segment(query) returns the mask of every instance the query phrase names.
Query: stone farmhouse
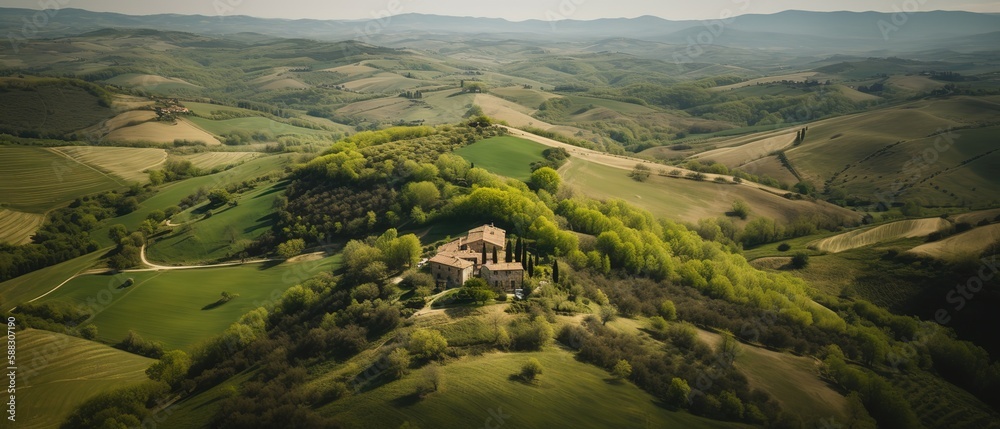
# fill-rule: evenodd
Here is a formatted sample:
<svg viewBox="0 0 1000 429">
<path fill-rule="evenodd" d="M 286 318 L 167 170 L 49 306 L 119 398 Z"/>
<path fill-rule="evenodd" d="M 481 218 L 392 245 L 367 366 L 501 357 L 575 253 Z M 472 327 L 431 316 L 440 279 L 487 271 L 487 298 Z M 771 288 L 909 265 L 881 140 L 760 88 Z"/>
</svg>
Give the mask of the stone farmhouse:
<svg viewBox="0 0 1000 429">
<path fill-rule="evenodd" d="M 489 225 L 484 225 L 468 231 L 467 235 L 445 244 L 439 247 L 435 256 L 428 261 L 432 276 L 438 284 L 449 288 L 462 286 L 470 277 L 480 276 L 491 286 L 512 292 L 522 284 L 525 269 L 520 262 L 507 263 L 502 259 L 507 243 L 505 230 Z M 493 263 L 492 257 L 494 250 L 501 256 L 497 263 Z"/>
</svg>

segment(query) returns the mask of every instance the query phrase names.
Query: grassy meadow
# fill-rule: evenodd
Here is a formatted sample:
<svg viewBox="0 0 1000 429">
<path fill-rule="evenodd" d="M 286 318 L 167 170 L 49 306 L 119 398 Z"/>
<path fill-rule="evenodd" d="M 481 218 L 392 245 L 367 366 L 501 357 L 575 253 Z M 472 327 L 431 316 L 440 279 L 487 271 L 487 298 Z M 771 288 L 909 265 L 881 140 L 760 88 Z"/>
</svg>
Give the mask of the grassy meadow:
<svg viewBox="0 0 1000 429">
<path fill-rule="evenodd" d="M 553 347 L 540 352 L 518 353 L 490 353 L 479 356 L 469 356 L 442 366 L 444 389 L 422 400 L 415 399 L 412 394 L 421 379 L 421 371 L 415 370 L 400 380 L 341 399 L 320 409 L 322 413 L 336 416 L 337 420 L 350 427 L 396 427 L 408 421 L 420 427 L 481 427 L 491 417 L 502 413 L 509 418 L 503 423 L 512 427 L 532 426 L 543 427 L 591 427 L 595 426 L 623 428 L 673 427 L 702 428 L 744 427 L 738 424 L 719 422 L 660 407 L 657 399 L 628 382 L 616 382 L 606 371 L 576 360 L 569 351 Z M 544 371 L 536 383 L 530 384 L 512 378 L 529 357 L 541 361 Z"/>
<path fill-rule="evenodd" d="M 184 264 L 231 258 L 234 254 L 238 254 L 241 248 L 271 228 L 275 220 L 272 211 L 274 202 L 282 193 L 282 184 L 272 184 L 261 186 L 236 198 L 238 205 L 234 207 L 210 208 L 207 202 L 193 208 L 194 213 L 201 213 L 205 210 L 212 210 L 213 216 L 195 221 L 182 227 L 174 227 L 172 232 L 156 239 L 147 249 L 147 258 L 154 263 L 163 264 Z"/>
<path fill-rule="evenodd" d="M 92 253 L 32 272 L 0 283 L 0 310 L 6 311 L 18 304 L 32 300 L 46 293 L 73 276 L 94 266 L 111 248 L 105 248 Z"/>
<path fill-rule="evenodd" d="M 46 148 L 0 146 L 0 157 L 3 161 L 0 165 L 0 206 L 30 213 L 42 213 L 67 203 L 80 196 L 125 187 L 125 182 L 110 176 L 94 168 Z"/>
<path fill-rule="evenodd" d="M 544 160 L 542 153 L 546 148 L 544 145 L 520 138 L 506 136 L 504 137 L 495 137 L 480 141 L 455 151 L 457 155 L 461 156 L 479 168 L 483 168 L 493 173 L 521 180 L 527 180 L 531 173 L 530 163 Z"/>
<path fill-rule="evenodd" d="M 146 339 L 162 341 L 167 349 L 188 349 L 200 341 L 220 333 L 247 312 L 255 308 L 277 300 L 285 290 L 322 271 L 330 271 L 339 266 L 340 256 L 334 256 L 312 261 L 280 264 L 272 263 L 252 264 L 228 267 L 182 270 L 128 272 L 114 275 L 103 274 L 79 276 L 48 296 L 39 302 L 59 301 L 88 306 L 94 311 L 90 322 L 98 327 L 98 340 L 108 343 L 118 343 L 132 329 Z M 228 303 L 212 308 L 211 304 L 218 301 L 223 291 L 240 295 Z M 134 284 L 126 288 L 119 288 L 129 278 L 134 279 Z"/>
<path fill-rule="evenodd" d="M 19 333 L 17 337 L 19 372 L 17 395 L 17 427 L 40 428 L 57 427 L 80 405 L 88 399 L 100 394 L 123 386 L 148 380 L 145 371 L 155 360 L 118 350 L 105 345 L 58 333 L 29 329 Z"/>
<path fill-rule="evenodd" d="M 196 177 L 163 185 L 155 195 L 141 202 L 139 209 L 126 215 L 107 220 L 102 226 L 91 232 L 91 237 L 103 246 L 112 244 L 107 235 L 110 226 L 116 224 L 123 224 L 130 230 L 135 230 L 152 211 L 159 210 L 178 204 L 183 198 L 196 192 L 201 188 L 208 190 L 281 171 L 292 159 L 286 155 L 276 155 L 257 158 L 225 171 L 210 175 Z"/>
</svg>

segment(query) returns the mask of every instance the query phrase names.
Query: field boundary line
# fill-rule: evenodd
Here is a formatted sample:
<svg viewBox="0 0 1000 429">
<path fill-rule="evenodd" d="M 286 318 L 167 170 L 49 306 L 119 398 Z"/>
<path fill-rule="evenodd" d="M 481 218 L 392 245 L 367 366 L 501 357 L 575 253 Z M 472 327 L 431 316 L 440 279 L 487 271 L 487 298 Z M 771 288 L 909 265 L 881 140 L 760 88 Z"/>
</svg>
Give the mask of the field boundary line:
<svg viewBox="0 0 1000 429">
<path fill-rule="evenodd" d="M 63 157 L 73 161 L 90 169 L 100 174 L 113 181 L 120 186 L 127 186 L 116 179 L 110 175 L 92 166 L 82 162 L 55 148 L 46 148 L 46 149 L 59 155 Z"/>
</svg>

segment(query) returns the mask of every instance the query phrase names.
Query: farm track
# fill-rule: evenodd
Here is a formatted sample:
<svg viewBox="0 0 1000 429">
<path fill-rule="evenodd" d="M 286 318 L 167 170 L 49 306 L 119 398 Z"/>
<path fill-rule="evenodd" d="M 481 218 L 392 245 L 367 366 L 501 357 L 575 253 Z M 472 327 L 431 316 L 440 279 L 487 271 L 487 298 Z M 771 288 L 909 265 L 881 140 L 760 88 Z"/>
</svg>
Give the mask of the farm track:
<svg viewBox="0 0 1000 429">
<path fill-rule="evenodd" d="M 155 264 L 148 261 L 145 254 L 146 247 L 145 245 L 140 248 L 140 256 L 142 263 L 149 268 L 131 269 L 123 270 L 120 272 L 142 272 L 174 270 L 205 269 L 238 266 L 243 265 L 282 261 L 278 259 L 260 259 L 248 261 L 213 264 L 176 266 L 167 266 Z M 26 302 L 29 303 L 38 300 L 58 290 L 67 283 L 76 278 L 83 275 L 97 274 L 108 272 L 108 270 L 94 269 L 86 269 L 80 271 L 66 279 L 58 285 L 45 293 Z M 17 308 L 15 306 L 12 310 Z"/>
</svg>

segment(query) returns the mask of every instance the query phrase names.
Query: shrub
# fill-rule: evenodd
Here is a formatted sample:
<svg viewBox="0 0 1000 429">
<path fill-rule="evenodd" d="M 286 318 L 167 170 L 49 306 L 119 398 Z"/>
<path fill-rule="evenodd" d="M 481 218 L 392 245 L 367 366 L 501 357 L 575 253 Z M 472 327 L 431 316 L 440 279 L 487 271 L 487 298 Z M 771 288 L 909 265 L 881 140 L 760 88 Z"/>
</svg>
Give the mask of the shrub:
<svg viewBox="0 0 1000 429">
<path fill-rule="evenodd" d="M 800 269 L 807 267 L 809 263 L 809 255 L 803 252 L 797 252 L 793 257 L 791 263 L 793 268 Z"/>
<path fill-rule="evenodd" d="M 448 346 L 447 340 L 443 336 L 440 331 L 427 329 L 417 329 L 411 334 L 408 345 L 409 352 L 416 357 L 423 359 L 433 359 L 442 355 Z"/>
<path fill-rule="evenodd" d="M 745 220 L 749 215 L 751 210 L 748 204 L 742 200 L 738 199 L 733 202 L 732 207 L 733 214 L 741 219 Z"/>
<path fill-rule="evenodd" d="M 688 403 L 688 396 L 690 395 L 691 389 L 686 380 L 679 378 L 673 377 L 666 393 L 666 399 L 668 403 L 678 407 L 682 407 Z"/>
<path fill-rule="evenodd" d="M 663 318 L 667 320 L 672 321 L 677 319 L 677 313 L 676 308 L 674 304 L 671 300 L 664 300 L 661 304 L 659 309 L 659 313 Z"/>
<path fill-rule="evenodd" d="M 626 379 L 631 375 L 632 371 L 632 367 L 627 360 L 621 359 L 616 363 L 611 372 L 613 376 L 617 379 L 621 380 Z"/>
<path fill-rule="evenodd" d="M 640 163 L 635 165 L 633 169 L 629 174 L 630 177 L 637 181 L 642 182 L 646 181 L 649 177 L 651 173 L 650 167 Z"/>
<path fill-rule="evenodd" d="M 791 249 L 791 246 L 787 243 L 781 243 L 777 248 L 777 250 L 783 252 L 787 251 Z"/>
<path fill-rule="evenodd" d="M 663 331 L 667 328 L 668 324 L 664 318 L 659 316 L 654 317 L 650 318 L 650 327 L 654 330 L 659 331 Z"/>
<path fill-rule="evenodd" d="M 526 363 L 522 366 L 521 370 L 520 375 L 525 381 L 532 381 L 536 379 L 538 375 L 542 374 L 543 368 L 540 362 L 535 358 L 529 358 Z"/>
<path fill-rule="evenodd" d="M 511 340 L 511 346 L 517 350 L 539 350 L 552 341 L 554 332 L 550 324 L 542 317 L 536 317 L 530 320 L 525 317 L 516 321 L 510 326 Z"/>
<path fill-rule="evenodd" d="M 147 357 L 158 359 L 163 355 L 163 347 L 161 343 L 144 339 L 137 333 L 130 330 L 125 338 L 119 343 L 114 346 L 118 348 L 129 352 Z"/>
<path fill-rule="evenodd" d="M 90 324 L 80 328 L 79 333 L 81 337 L 88 340 L 93 340 L 97 338 L 98 333 L 98 329 L 96 325 Z"/>
<path fill-rule="evenodd" d="M 411 361 L 409 352 L 403 348 L 396 348 L 387 355 L 388 368 L 395 378 L 400 378 L 408 372 Z"/>
<path fill-rule="evenodd" d="M 443 390 L 444 382 L 444 376 L 440 369 L 439 365 L 435 364 L 431 364 L 424 368 L 421 375 L 421 380 L 417 387 L 417 395 L 422 398 L 432 393 Z"/>
</svg>

